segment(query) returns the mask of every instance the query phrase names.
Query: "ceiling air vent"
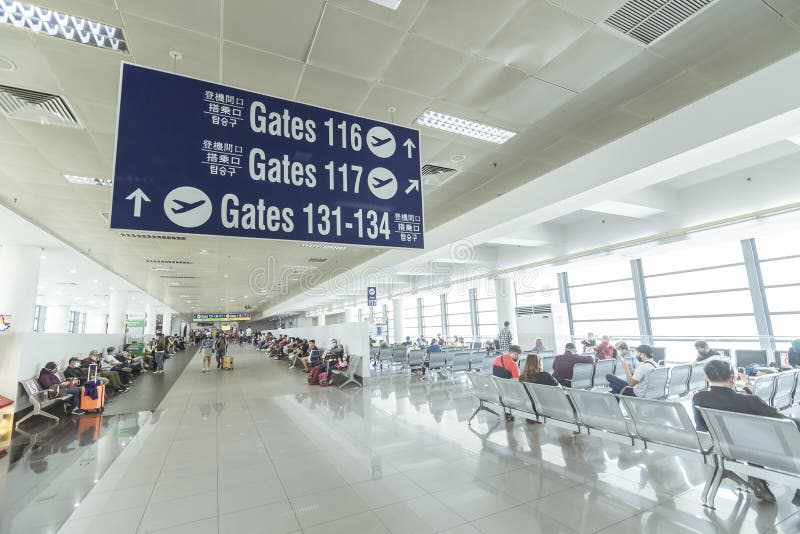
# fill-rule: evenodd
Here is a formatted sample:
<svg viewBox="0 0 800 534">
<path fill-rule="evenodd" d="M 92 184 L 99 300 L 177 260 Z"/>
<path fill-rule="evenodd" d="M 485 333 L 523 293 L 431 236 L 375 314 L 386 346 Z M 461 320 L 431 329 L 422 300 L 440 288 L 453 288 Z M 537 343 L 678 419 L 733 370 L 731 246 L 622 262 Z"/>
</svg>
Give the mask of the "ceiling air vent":
<svg viewBox="0 0 800 534">
<path fill-rule="evenodd" d="M 65 126 L 75 128 L 83 127 L 65 99 L 57 95 L 19 88 L 4 85 L 0 85 L 0 111 L 9 118 L 36 122 L 42 124 Z"/>
<path fill-rule="evenodd" d="M 316 258 L 312 257 L 307 260 L 310 263 L 323 263 L 327 261 L 327 259 L 325 258 Z"/>
<path fill-rule="evenodd" d="M 120 233 L 119 236 L 127 238 L 152 239 L 169 240 L 186 240 L 186 237 L 182 236 L 163 235 L 155 234 L 126 233 Z"/>
<path fill-rule="evenodd" d="M 552 313 L 552 308 L 550 304 L 546 304 L 542 305 L 538 305 L 524 306 L 516 307 L 516 316 L 521 317 L 521 316 L 538 315 L 543 315 Z"/>
<path fill-rule="evenodd" d="M 455 169 L 429 164 L 425 164 L 421 169 L 422 182 L 426 185 L 433 186 L 440 186 L 455 175 L 458 171 Z"/>
<path fill-rule="evenodd" d="M 196 276 L 184 275 L 162 275 L 159 277 L 167 279 L 193 279 L 197 278 Z"/>
<path fill-rule="evenodd" d="M 665 35 L 716 0 L 630 0 L 604 20 L 605 24 L 642 43 L 648 45 Z"/>
</svg>

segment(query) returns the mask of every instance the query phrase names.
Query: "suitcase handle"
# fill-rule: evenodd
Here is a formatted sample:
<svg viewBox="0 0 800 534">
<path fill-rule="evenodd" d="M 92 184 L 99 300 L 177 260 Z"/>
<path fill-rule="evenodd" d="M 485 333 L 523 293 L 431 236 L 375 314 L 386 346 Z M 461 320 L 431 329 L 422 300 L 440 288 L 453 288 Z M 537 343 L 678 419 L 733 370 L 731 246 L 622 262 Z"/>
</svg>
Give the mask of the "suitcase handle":
<svg viewBox="0 0 800 534">
<path fill-rule="evenodd" d="M 98 381 L 98 374 L 99 373 L 97 364 L 89 364 L 87 370 L 87 381 Z M 92 374 L 92 368 L 94 368 L 94 380 L 92 380 L 91 376 Z"/>
</svg>

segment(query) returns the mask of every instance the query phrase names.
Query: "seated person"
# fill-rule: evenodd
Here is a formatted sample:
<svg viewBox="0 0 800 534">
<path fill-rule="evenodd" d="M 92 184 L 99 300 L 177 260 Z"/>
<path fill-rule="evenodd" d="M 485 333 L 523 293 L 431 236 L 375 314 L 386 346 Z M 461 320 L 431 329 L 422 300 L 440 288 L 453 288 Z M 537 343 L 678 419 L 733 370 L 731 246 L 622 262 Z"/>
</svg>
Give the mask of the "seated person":
<svg viewBox="0 0 800 534">
<path fill-rule="evenodd" d="M 493 376 L 509 379 L 518 379 L 520 373 L 517 361 L 522 351 L 518 345 L 511 345 L 508 350 L 508 353 L 496 357 L 493 362 L 492 369 Z M 513 421 L 513 417 L 509 411 L 505 412 L 506 421 Z"/>
<path fill-rule="evenodd" d="M 642 363 L 635 370 L 631 369 L 631 365 L 623 359 L 620 362 L 624 369 L 626 374 L 626 380 L 609 373 L 605 376 L 610 385 L 612 393 L 633 396 L 641 396 L 644 392 L 646 388 L 648 374 L 657 367 L 656 363 L 652 360 L 653 356 L 653 349 L 648 345 L 641 345 L 637 347 L 637 359 Z"/>
<path fill-rule="evenodd" d="M 309 372 L 309 366 L 313 367 L 320 363 L 322 359 L 322 353 L 316 345 L 314 339 L 309 340 L 307 349 L 304 352 L 305 356 L 300 360 L 304 367 L 304 372 Z"/>
<path fill-rule="evenodd" d="M 79 358 L 74 357 L 69 359 L 69 363 L 68 368 L 64 370 L 64 377 L 71 379 L 78 380 L 81 387 L 87 382 L 89 374 L 87 370 L 80 367 L 81 361 Z M 97 380 L 104 385 L 108 385 L 110 383 L 110 379 L 100 376 L 98 372 Z M 118 392 L 127 391 L 123 388 L 119 388 Z M 108 393 L 106 390 L 106 397 L 108 397 Z"/>
<path fill-rule="evenodd" d="M 581 343 L 583 347 L 583 353 L 592 351 L 597 344 L 595 336 L 591 331 L 587 335 L 586 339 L 582 340 Z"/>
<path fill-rule="evenodd" d="M 548 350 L 543 344 L 543 342 L 542 338 L 536 338 L 535 343 L 535 345 L 533 349 L 533 352 L 539 353 L 544 352 L 549 352 L 549 348 Z"/>
<path fill-rule="evenodd" d="M 120 373 L 126 373 L 129 375 L 133 375 L 133 370 L 128 364 L 124 363 L 117 359 L 114 355 L 115 347 L 108 347 L 103 361 L 112 371 L 116 371 Z M 130 376 L 131 380 L 132 382 L 132 376 Z"/>
<path fill-rule="evenodd" d="M 497 347 L 496 343 L 492 340 L 487 340 L 484 344 L 484 348 L 487 352 L 488 353 L 497 350 L 496 346 Z"/>
<path fill-rule="evenodd" d="M 412 341 L 410 336 L 406 336 L 405 340 L 402 344 L 407 347 L 413 345 Z"/>
<path fill-rule="evenodd" d="M 694 344 L 694 346 L 697 351 L 697 357 L 694 363 L 704 362 L 702 361 L 708 360 L 715 356 L 720 356 L 719 352 L 711 349 L 708 343 L 704 340 L 697 340 Z"/>
<path fill-rule="evenodd" d="M 344 355 L 344 351 L 343 347 L 335 338 L 331 342 L 331 348 L 328 352 L 328 357 L 333 359 L 337 359 Z"/>
<path fill-rule="evenodd" d="M 519 377 L 519 381 L 543 385 L 556 386 L 559 384 L 554 377 L 549 373 L 542 370 L 542 362 L 540 356 L 536 353 L 532 353 L 527 355 L 524 368 Z"/>
<path fill-rule="evenodd" d="M 553 377 L 561 384 L 566 387 L 570 387 L 573 376 L 574 366 L 577 363 L 593 363 L 594 360 L 592 356 L 582 356 L 576 354 L 576 348 L 575 344 L 570 342 L 565 345 L 565 350 L 564 354 L 555 357 L 553 364 Z"/>
<path fill-rule="evenodd" d="M 58 368 L 56 362 L 49 362 L 41 370 L 38 379 L 41 386 L 47 390 L 54 386 L 60 386 L 61 391 L 73 395 L 70 403 L 72 406 L 72 415 L 81 415 L 85 413 L 80 408 L 80 401 L 82 388 L 71 386 L 71 381 L 62 381 L 56 374 Z"/>
<path fill-rule="evenodd" d="M 614 348 L 611 343 L 609 336 L 603 335 L 601 338 L 601 343 L 596 347 L 595 352 L 595 358 L 598 360 L 609 359 L 613 359 L 615 356 L 615 352 Z"/>
<path fill-rule="evenodd" d="M 728 362 L 721 360 L 711 360 L 704 366 L 705 374 L 709 383 L 709 390 L 696 392 L 692 400 L 696 427 L 700 431 L 707 431 L 706 425 L 697 407 L 702 407 L 719 410 L 766 417 L 782 419 L 787 418 L 775 408 L 770 406 L 760 398 L 753 395 L 737 393 L 735 389 L 736 377 L 732 368 Z M 775 498 L 768 486 L 766 481 L 753 477 L 748 477 L 748 482 L 757 498 L 774 503 Z M 800 489 L 795 492 L 792 503 L 800 507 Z M 800 421 L 794 420 L 795 424 L 800 428 Z"/>
<path fill-rule="evenodd" d="M 108 380 L 112 387 L 117 391 L 127 391 L 126 385 L 130 383 L 130 377 L 128 373 L 121 373 L 107 369 L 103 369 L 102 362 L 102 358 L 99 352 L 94 349 L 81 363 L 81 367 L 85 369 L 89 367 L 89 365 L 97 365 L 99 376 Z"/>
<path fill-rule="evenodd" d="M 123 351 L 114 355 L 115 358 L 123 364 L 131 368 L 135 373 L 148 372 L 144 367 L 143 357 L 135 356 L 128 349 L 129 345 L 126 345 Z"/>
</svg>

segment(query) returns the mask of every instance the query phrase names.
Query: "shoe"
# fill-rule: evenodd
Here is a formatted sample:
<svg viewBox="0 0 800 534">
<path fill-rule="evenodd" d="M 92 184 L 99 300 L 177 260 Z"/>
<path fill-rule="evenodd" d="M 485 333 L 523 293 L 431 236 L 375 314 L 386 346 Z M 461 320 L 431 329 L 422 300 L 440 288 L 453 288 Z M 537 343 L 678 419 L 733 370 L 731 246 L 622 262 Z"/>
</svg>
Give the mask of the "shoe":
<svg viewBox="0 0 800 534">
<path fill-rule="evenodd" d="M 292 369 L 296 366 L 292 365 L 288 368 L 291 369 Z"/>
<path fill-rule="evenodd" d="M 205 373 L 207 369 L 206 368 L 202 368 L 201 371 L 203 373 Z"/>
<path fill-rule="evenodd" d="M 150 372 L 146 369 L 142 369 L 141 372 L 143 373 L 147 373 Z"/>
<path fill-rule="evenodd" d="M 85 413 L 84 411 L 79 409 L 80 408 L 76 408 L 72 410 L 71 414 L 74 415 L 82 415 Z"/>
<path fill-rule="evenodd" d="M 772 503 L 776 503 L 776 499 L 774 495 L 768 487 L 766 482 L 760 479 L 753 477 L 748 477 L 748 483 L 756 497 L 760 500 Z"/>
</svg>

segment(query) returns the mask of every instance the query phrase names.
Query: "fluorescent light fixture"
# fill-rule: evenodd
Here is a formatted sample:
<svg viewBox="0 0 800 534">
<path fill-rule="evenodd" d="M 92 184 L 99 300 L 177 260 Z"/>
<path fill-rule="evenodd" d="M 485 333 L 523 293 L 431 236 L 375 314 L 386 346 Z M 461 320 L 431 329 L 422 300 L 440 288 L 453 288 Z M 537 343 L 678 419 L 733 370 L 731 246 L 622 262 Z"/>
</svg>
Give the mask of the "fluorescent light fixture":
<svg viewBox="0 0 800 534">
<path fill-rule="evenodd" d="M 583 209 L 589 211 L 635 218 L 645 218 L 662 212 L 662 210 L 658 209 L 631 203 L 609 200 L 605 200 Z"/>
<path fill-rule="evenodd" d="M 82 185 L 110 186 L 112 185 L 112 180 L 99 178 L 87 177 L 73 175 L 69 175 L 65 174 L 64 176 L 70 183 Z"/>
<path fill-rule="evenodd" d="M 516 135 L 516 133 L 496 127 L 474 121 L 448 115 L 427 109 L 416 121 L 418 124 L 452 133 L 466 136 L 484 141 L 492 142 L 501 145 Z"/>
<path fill-rule="evenodd" d="M 550 244 L 545 241 L 521 238 L 507 237 L 499 237 L 488 241 L 489 244 L 506 245 L 513 246 L 536 247 L 547 245 Z"/>
<path fill-rule="evenodd" d="M 329 250 L 334 250 L 339 251 L 348 249 L 347 247 L 338 245 L 334 245 L 313 243 L 302 243 L 302 248 L 309 248 Z"/>
<path fill-rule="evenodd" d="M 127 53 L 128 49 L 122 29 L 95 21 L 13 0 L 0 0 L 0 23 L 66 40 L 106 49 Z"/>
<path fill-rule="evenodd" d="M 390 9 L 395 10 L 398 8 L 402 0 L 369 0 L 372 2 Z"/>
<path fill-rule="evenodd" d="M 790 137 L 788 137 L 787 140 L 795 144 L 800 145 L 800 134 Z"/>
</svg>

